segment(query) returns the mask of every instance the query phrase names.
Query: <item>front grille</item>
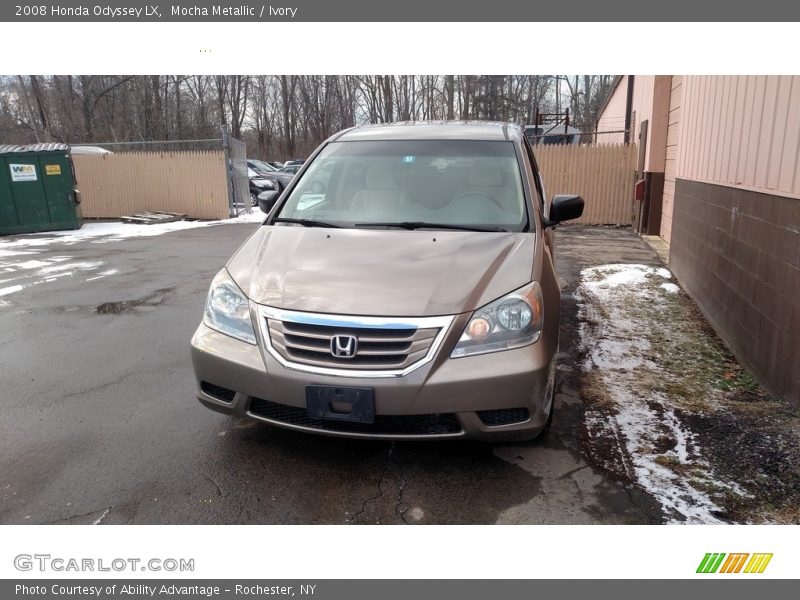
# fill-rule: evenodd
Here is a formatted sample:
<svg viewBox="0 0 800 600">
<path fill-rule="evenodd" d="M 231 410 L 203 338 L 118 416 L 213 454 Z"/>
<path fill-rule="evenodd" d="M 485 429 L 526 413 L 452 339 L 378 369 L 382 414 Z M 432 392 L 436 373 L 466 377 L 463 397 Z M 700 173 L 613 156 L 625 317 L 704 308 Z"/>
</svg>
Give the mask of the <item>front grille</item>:
<svg viewBox="0 0 800 600">
<path fill-rule="evenodd" d="M 439 435 L 460 433 L 462 429 L 454 414 L 398 415 L 376 415 L 374 423 L 360 423 L 312 418 L 308 416 L 306 409 L 284 405 L 253 397 L 250 408 L 251 414 L 284 423 L 326 431 L 349 433 L 378 434 L 399 436 L 408 435 Z"/>
<path fill-rule="evenodd" d="M 220 400 L 227 402 L 232 402 L 235 395 L 235 391 L 219 386 L 203 381 L 201 384 L 201 390 L 208 395 Z"/>
<path fill-rule="evenodd" d="M 397 328 L 347 327 L 332 325 L 310 324 L 267 318 L 267 324 L 271 343 L 275 350 L 288 361 L 312 366 L 345 369 L 382 370 L 404 369 L 425 358 L 440 330 L 436 328 Z M 338 335 L 353 335 L 357 341 L 356 355 L 351 358 L 333 357 L 331 350 L 332 338 Z"/>
<path fill-rule="evenodd" d="M 509 409 L 502 409 L 482 411 L 478 411 L 478 416 L 485 425 L 490 426 L 498 426 L 527 421 L 529 418 L 529 412 L 527 408 L 513 408 Z"/>
</svg>

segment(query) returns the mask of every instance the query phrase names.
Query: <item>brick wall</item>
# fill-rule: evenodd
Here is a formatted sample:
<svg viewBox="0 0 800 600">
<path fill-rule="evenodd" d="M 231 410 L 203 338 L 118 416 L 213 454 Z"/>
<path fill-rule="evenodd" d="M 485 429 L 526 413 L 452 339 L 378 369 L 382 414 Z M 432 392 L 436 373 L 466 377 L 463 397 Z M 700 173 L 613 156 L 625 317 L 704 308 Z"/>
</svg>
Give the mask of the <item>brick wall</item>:
<svg viewBox="0 0 800 600">
<path fill-rule="evenodd" d="M 800 407 L 800 200 L 695 181 L 676 179 L 670 257 L 670 266 L 679 280 L 735 355 L 758 376 L 769 390 Z"/>
</svg>

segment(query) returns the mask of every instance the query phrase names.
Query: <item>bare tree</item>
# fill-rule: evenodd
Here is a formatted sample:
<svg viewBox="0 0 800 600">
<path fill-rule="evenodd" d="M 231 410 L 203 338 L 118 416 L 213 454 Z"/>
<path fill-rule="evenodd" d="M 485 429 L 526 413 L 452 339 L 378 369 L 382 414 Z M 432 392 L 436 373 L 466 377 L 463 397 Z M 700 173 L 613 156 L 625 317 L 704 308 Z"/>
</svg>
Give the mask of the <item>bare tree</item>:
<svg viewBox="0 0 800 600">
<path fill-rule="evenodd" d="M 175 75 L 126 76 L 120 75 L 0 76 L 0 141 L 15 143 L 54 140 L 76 143 L 83 142 L 203 139 L 219 137 L 219 125 L 227 126 L 234 137 L 247 140 L 249 152 L 258 157 L 288 159 L 307 154 L 336 131 L 364 122 L 379 123 L 428 119 L 487 119 L 530 124 L 537 112 L 561 112 L 569 106 L 574 125 L 589 129 L 612 80 L 606 75 L 555 76 L 551 75 L 288 75 L 235 76 Z"/>
</svg>

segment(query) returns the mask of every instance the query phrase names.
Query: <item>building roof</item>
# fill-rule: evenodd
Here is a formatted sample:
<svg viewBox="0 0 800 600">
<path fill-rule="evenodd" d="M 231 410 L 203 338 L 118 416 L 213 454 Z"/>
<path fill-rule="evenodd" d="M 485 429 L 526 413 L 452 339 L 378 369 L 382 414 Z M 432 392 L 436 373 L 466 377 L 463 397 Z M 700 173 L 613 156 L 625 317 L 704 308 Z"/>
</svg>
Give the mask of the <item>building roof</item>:
<svg viewBox="0 0 800 600">
<path fill-rule="evenodd" d="M 65 151 L 69 150 L 69 146 L 62 143 L 38 143 L 40 144 L 22 145 L 0 145 L 0 154 L 33 152 L 54 151 Z"/>
<path fill-rule="evenodd" d="M 623 78 L 623 75 L 616 75 L 610 87 L 608 92 L 601 105 L 597 113 L 596 121 L 600 119 L 607 106 L 609 102 Z"/>
<path fill-rule="evenodd" d="M 404 140 L 429 140 L 442 139 L 465 140 L 509 141 L 522 138 L 522 129 L 516 124 L 501 122 L 479 121 L 419 121 L 417 122 L 399 122 L 383 124 L 358 126 L 345 131 L 334 137 L 332 141 Z"/>
</svg>

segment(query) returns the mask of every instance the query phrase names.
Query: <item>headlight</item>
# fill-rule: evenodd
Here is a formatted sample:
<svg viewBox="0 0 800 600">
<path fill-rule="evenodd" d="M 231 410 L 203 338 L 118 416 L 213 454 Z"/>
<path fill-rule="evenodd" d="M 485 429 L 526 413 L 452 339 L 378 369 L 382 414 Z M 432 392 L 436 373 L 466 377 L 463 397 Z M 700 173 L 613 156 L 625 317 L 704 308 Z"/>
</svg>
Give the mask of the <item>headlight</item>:
<svg viewBox="0 0 800 600">
<path fill-rule="evenodd" d="M 226 269 L 222 269 L 213 280 L 208 294 L 203 321 L 205 325 L 222 333 L 251 344 L 257 344 L 250 316 L 248 299 L 229 275 Z"/>
<path fill-rule="evenodd" d="M 541 336 L 543 320 L 543 303 L 541 289 L 538 282 L 533 282 L 475 311 L 451 354 L 451 358 L 456 358 L 517 348 L 535 343 Z"/>
<path fill-rule="evenodd" d="M 256 180 L 253 182 L 255 186 L 261 189 L 274 189 L 275 185 L 273 181 L 264 179 L 262 180 Z"/>
</svg>

